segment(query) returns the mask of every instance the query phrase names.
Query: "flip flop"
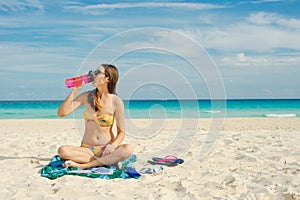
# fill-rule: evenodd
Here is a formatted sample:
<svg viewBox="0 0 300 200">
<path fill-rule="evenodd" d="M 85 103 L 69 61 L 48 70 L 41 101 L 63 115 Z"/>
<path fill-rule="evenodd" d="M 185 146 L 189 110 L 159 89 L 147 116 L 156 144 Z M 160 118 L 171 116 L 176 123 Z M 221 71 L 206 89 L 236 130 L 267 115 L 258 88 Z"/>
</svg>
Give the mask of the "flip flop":
<svg viewBox="0 0 300 200">
<path fill-rule="evenodd" d="M 181 164 L 185 161 L 184 160 L 177 157 L 175 156 L 170 155 L 166 156 L 164 158 L 154 157 L 152 159 L 153 161 L 162 162 L 168 162 L 176 164 Z"/>
<path fill-rule="evenodd" d="M 183 163 L 184 161 L 184 160 L 179 158 L 175 156 L 168 155 L 163 158 L 155 157 L 152 158 L 153 161 L 147 161 L 151 164 L 163 165 L 170 166 L 176 166 Z"/>
<path fill-rule="evenodd" d="M 178 164 L 179 163 L 174 163 L 167 161 L 163 162 L 148 160 L 148 164 L 149 163 L 153 165 L 164 165 L 170 167 L 177 166 Z"/>
</svg>

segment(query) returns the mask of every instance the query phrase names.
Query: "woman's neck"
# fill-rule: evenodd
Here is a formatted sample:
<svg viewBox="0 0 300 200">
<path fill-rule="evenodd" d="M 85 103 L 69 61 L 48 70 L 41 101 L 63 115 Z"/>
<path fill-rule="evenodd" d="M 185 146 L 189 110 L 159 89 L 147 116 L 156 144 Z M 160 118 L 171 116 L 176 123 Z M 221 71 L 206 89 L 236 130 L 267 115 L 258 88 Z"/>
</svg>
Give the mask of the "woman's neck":
<svg viewBox="0 0 300 200">
<path fill-rule="evenodd" d="M 97 93 L 98 95 L 97 96 L 101 98 L 104 94 L 105 95 L 109 94 L 109 92 L 107 88 L 103 87 L 97 87 L 98 92 Z"/>
</svg>

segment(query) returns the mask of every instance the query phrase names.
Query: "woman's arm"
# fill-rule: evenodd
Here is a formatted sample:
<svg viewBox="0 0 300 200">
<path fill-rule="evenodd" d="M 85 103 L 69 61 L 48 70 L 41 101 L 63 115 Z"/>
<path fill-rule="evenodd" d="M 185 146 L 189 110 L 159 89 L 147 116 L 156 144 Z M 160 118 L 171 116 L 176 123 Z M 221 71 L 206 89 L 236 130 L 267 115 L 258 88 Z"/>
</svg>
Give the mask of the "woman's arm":
<svg viewBox="0 0 300 200">
<path fill-rule="evenodd" d="M 122 100 L 117 96 L 115 96 L 115 117 L 117 129 L 117 135 L 115 139 L 112 143 L 115 147 L 119 146 L 121 144 L 124 139 L 125 135 L 125 127 L 124 110 L 124 105 Z"/>
<path fill-rule="evenodd" d="M 82 87 L 83 85 L 82 83 L 82 85 L 78 87 L 74 87 L 70 93 L 67 97 L 63 102 L 59 108 L 57 112 L 57 115 L 61 117 L 67 116 L 68 115 L 78 108 L 83 104 L 84 104 L 86 98 L 87 92 L 83 93 L 79 95 L 74 99 L 74 98 Z"/>
<path fill-rule="evenodd" d="M 125 134 L 125 129 L 124 110 L 124 106 L 123 102 L 118 96 L 114 96 L 114 100 L 113 100 L 115 107 L 115 117 L 117 129 L 117 133 L 116 137 L 112 142 L 112 143 L 107 145 L 103 153 L 103 155 L 105 155 L 109 154 L 115 150 L 122 142 L 124 140 Z"/>
</svg>

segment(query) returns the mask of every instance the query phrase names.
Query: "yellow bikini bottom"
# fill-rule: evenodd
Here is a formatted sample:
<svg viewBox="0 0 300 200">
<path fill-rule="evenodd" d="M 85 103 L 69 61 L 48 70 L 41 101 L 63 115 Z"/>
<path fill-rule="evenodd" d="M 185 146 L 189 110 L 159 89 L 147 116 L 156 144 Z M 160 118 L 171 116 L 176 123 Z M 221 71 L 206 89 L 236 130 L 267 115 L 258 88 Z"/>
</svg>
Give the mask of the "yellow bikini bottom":
<svg viewBox="0 0 300 200">
<path fill-rule="evenodd" d="M 102 156 L 102 154 L 104 151 L 106 147 L 106 145 L 98 145 L 100 146 L 86 144 L 82 143 L 81 146 L 82 147 L 83 147 L 87 148 L 91 150 L 95 156 L 100 157 Z"/>
</svg>

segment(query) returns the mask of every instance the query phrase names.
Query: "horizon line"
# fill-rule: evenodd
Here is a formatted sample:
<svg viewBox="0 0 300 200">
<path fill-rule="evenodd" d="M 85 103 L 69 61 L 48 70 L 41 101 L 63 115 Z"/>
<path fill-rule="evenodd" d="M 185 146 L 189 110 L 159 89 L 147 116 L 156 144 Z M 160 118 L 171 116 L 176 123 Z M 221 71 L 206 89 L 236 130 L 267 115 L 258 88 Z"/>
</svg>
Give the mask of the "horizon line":
<svg viewBox="0 0 300 200">
<path fill-rule="evenodd" d="M 300 97 L 296 98 L 239 98 L 217 99 L 202 98 L 198 99 L 191 99 L 187 98 L 179 99 L 151 99 L 153 98 L 145 99 L 138 99 L 140 98 L 134 99 L 121 99 L 124 101 L 161 101 L 172 101 L 176 100 L 177 101 L 184 100 L 188 101 L 197 100 L 208 100 L 212 101 L 217 100 L 300 100 Z M 27 99 L 0 99 L 0 102 L 5 102 L 12 101 L 10 102 L 17 101 L 64 101 L 64 99 Z"/>
</svg>

